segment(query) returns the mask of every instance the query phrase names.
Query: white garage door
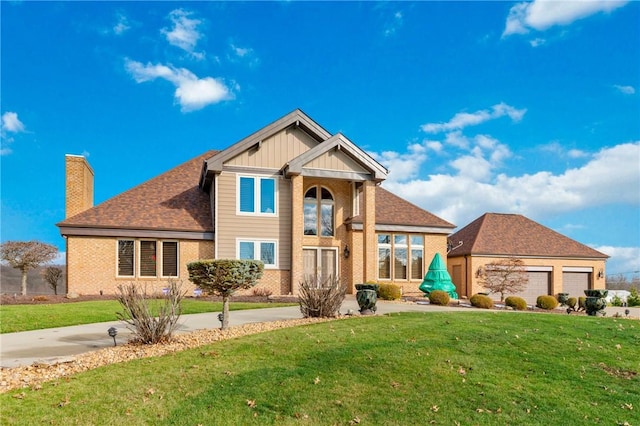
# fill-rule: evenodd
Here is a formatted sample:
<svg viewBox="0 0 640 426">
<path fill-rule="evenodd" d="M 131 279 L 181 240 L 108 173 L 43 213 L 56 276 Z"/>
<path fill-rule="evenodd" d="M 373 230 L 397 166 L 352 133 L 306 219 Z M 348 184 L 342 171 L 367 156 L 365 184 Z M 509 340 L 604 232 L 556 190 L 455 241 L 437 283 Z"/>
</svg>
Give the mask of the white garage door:
<svg viewBox="0 0 640 426">
<path fill-rule="evenodd" d="M 562 292 L 569 293 L 570 297 L 578 297 L 585 296 L 584 290 L 589 288 L 590 276 L 591 274 L 587 272 L 563 272 L 563 279 Z"/>
<path fill-rule="evenodd" d="M 529 281 L 526 289 L 522 292 L 513 295 L 524 298 L 529 305 L 535 305 L 537 297 L 541 295 L 545 295 L 549 294 L 550 280 L 550 272 L 533 272 L 528 272 L 529 277 Z"/>
</svg>

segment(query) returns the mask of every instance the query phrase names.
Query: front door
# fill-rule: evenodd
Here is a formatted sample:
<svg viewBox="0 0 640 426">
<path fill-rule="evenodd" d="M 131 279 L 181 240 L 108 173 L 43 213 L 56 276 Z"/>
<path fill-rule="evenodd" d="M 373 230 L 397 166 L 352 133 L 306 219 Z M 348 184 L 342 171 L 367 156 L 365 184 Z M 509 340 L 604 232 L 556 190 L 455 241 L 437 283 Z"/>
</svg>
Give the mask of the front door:
<svg viewBox="0 0 640 426">
<path fill-rule="evenodd" d="M 303 249 L 303 271 L 305 279 L 317 280 L 318 285 L 319 285 L 333 278 L 337 278 L 338 248 L 307 247 Z"/>
</svg>

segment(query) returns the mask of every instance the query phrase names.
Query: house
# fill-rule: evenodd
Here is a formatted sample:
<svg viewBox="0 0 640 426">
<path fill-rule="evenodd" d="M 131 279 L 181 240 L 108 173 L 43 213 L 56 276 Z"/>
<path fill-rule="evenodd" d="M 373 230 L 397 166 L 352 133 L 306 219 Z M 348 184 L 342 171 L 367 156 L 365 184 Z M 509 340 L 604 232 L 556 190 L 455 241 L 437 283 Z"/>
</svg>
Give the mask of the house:
<svg viewBox="0 0 640 426">
<path fill-rule="evenodd" d="M 523 297 L 529 303 L 534 303 L 539 295 L 567 293 L 574 297 L 584 296 L 584 289 L 605 289 L 605 262 L 608 256 L 567 237 L 519 214 L 508 214 L 486 213 L 455 233 L 450 238 L 451 249 L 448 255 L 448 269 L 459 295 L 469 297 L 477 292 L 486 291 L 479 285 L 479 278 L 488 263 L 511 257 L 519 258 L 524 262 L 529 280 L 526 290 L 515 295 Z"/>
<path fill-rule="evenodd" d="M 447 237 L 456 226 L 391 193 L 380 186 L 389 171 L 342 134 L 331 134 L 300 110 L 296 110 L 221 151 L 209 151 L 98 205 L 93 207 L 93 171 L 84 157 L 66 155 L 66 219 L 56 225 L 66 240 L 68 291 L 80 294 L 114 293 L 119 284 L 134 282 L 157 288 L 165 286 L 168 279 L 175 279 L 191 290 L 186 264 L 197 259 L 215 258 L 260 259 L 265 263 L 265 271 L 257 287 L 276 294 L 296 294 L 300 281 L 306 277 L 338 277 L 351 293 L 355 284 L 370 281 L 396 283 L 405 293 L 417 293 L 428 263 L 435 254 L 446 255 Z"/>
</svg>

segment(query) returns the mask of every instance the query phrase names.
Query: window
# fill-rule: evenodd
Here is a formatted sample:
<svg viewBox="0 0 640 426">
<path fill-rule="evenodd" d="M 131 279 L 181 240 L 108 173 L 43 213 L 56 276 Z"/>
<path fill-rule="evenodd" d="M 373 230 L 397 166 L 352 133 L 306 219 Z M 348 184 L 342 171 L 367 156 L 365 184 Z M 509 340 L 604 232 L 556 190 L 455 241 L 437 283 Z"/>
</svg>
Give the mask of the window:
<svg viewBox="0 0 640 426">
<path fill-rule="evenodd" d="M 244 214 L 276 215 L 276 182 L 275 178 L 244 176 L 238 177 L 238 212 Z"/>
<path fill-rule="evenodd" d="M 162 244 L 162 277 L 178 277 L 178 243 L 174 241 L 163 241 Z"/>
<path fill-rule="evenodd" d="M 421 280 L 424 273 L 424 240 L 423 236 L 417 235 L 393 234 L 377 234 L 378 246 L 378 278 L 382 280 Z"/>
<path fill-rule="evenodd" d="M 334 200 L 329 190 L 323 187 L 314 187 L 307 190 L 304 199 L 304 235 L 318 235 L 318 231 L 321 236 L 334 236 Z"/>
<path fill-rule="evenodd" d="M 378 234 L 378 277 L 381 279 L 391 279 L 391 244 L 390 235 L 386 234 Z"/>
<path fill-rule="evenodd" d="M 394 235 L 394 279 L 401 279 L 403 280 L 407 278 L 407 235 Z"/>
<path fill-rule="evenodd" d="M 252 260 L 250 259 L 261 260 L 265 264 L 265 268 L 273 268 L 277 267 L 276 258 L 276 241 L 244 240 L 239 240 L 237 246 L 237 258 L 242 259 Z"/>
<path fill-rule="evenodd" d="M 156 278 L 159 270 L 162 277 L 178 277 L 179 271 L 179 262 L 178 258 L 179 248 L 177 241 L 133 240 L 117 240 L 117 277 L 135 277 L 137 272 L 137 277 L 150 278 Z"/>
<path fill-rule="evenodd" d="M 140 268 L 140 277 L 156 277 L 156 266 L 157 262 L 156 251 L 156 241 L 148 241 L 140 241 L 140 258 L 139 262 Z"/>
<path fill-rule="evenodd" d="M 118 264 L 117 275 L 130 277 L 134 276 L 134 240 L 118 240 L 118 258 L 117 260 Z"/>
<path fill-rule="evenodd" d="M 417 280 L 421 280 L 424 274 L 423 271 L 424 240 L 422 236 L 411 236 L 410 240 L 411 244 L 411 279 Z"/>
</svg>

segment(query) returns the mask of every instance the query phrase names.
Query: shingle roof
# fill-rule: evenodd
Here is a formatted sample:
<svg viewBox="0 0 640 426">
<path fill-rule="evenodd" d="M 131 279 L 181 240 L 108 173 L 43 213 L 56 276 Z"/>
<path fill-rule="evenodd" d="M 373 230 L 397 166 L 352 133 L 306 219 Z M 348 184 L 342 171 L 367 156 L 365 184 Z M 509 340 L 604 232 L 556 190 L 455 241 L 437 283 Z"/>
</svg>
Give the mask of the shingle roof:
<svg viewBox="0 0 640 426">
<path fill-rule="evenodd" d="M 411 226 L 430 227 L 455 228 L 455 225 L 450 223 L 396 195 L 377 185 L 376 190 L 376 225 L 398 225 Z M 362 223 L 364 218 L 360 215 L 352 218 L 352 223 Z"/>
<path fill-rule="evenodd" d="M 553 257 L 604 258 L 610 257 L 602 253 L 576 241 L 519 214 L 508 214 L 486 213 L 449 237 L 454 247 L 462 240 L 463 244 L 449 253 L 449 257 L 453 257 L 465 255 L 497 255 L 520 256 Z"/>
<path fill-rule="evenodd" d="M 213 226 L 209 195 L 198 187 L 199 177 L 204 161 L 214 155 L 217 151 L 209 151 L 94 207 L 58 223 L 58 227 L 74 227 L 163 230 L 203 232 L 213 232 Z"/>
</svg>

